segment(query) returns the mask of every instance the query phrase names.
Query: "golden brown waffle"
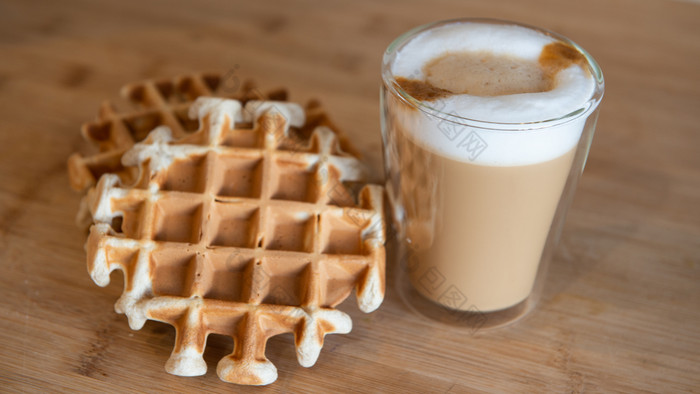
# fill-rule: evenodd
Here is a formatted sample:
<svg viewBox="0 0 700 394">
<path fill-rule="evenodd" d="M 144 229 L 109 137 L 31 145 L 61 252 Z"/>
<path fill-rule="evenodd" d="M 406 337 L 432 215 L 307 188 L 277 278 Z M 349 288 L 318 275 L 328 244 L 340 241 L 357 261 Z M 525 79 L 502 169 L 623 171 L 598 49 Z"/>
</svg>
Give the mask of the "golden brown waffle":
<svg viewBox="0 0 700 394">
<path fill-rule="evenodd" d="M 283 101 L 287 99 L 287 92 L 283 88 L 265 92 L 259 91 L 250 80 L 240 84 L 234 77 L 228 78 L 214 73 L 188 75 L 166 80 L 149 80 L 124 86 L 121 93 L 129 103 L 128 108 L 118 109 L 112 102 L 103 102 L 97 120 L 84 124 L 81 130 L 85 139 L 97 148 L 98 152 L 87 157 L 75 152 L 68 160 L 69 181 L 72 187 L 81 192 L 95 184 L 102 174 L 111 173 L 117 174 L 127 183 L 132 182 L 137 174 L 135 168 L 128 168 L 122 165 L 121 156 L 136 143 L 141 141 L 157 126 L 168 126 L 176 139 L 196 131 L 198 127 L 197 120 L 188 118 L 189 107 L 198 97 L 206 96 L 232 98 L 245 102 L 252 100 L 270 100 Z M 330 121 L 316 100 L 307 103 L 307 123 L 311 130 L 319 125 L 326 125 L 337 133 L 344 149 L 349 152 L 357 154 L 349 145 L 346 138 Z"/>
<path fill-rule="evenodd" d="M 217 372 L 222 380 L 242 384 L 269 384 L 277 378 L 277 370 L 265 356 L 265 345 L 269 337 L 288 332 L 294 333 L 299 364 L 309 367 L 315 363 L 327 333 L 349 333 L 352 323 L 348 315 L 335 309 L 355 288 L 360 309 L 369 313 L 379 306 L 384 297 L 385 243 L 382 186 L 367 185 L 354 197 L 345 184 L 364 180 L 361 162 L 341 149 L 333 132 L 325 126 L 316 127 L 306 141 L 290 136 L 302 134 L 305 114 L 301 107 L 292 103 L 250 101 L 243 108 L 238 101 L 202 98 L 192 107 L 191 114 L 200 116 L 200 131 L 176 141 L 167 127 L 160 127 L 124 155 L 126 166 L 138 166 L 139 174 L 134 184 L 127 187 L 117 174 L 105 174 L 87 197 L 94 222 L 86 245 L 89 271 L 96 284 L 106 286 L 112 270 L 123 270 L 126 288 L 114 309 L 127 315 L 131 328 L 140 329 L 147 319 L 165 322 L 176 327 L 176 343 L 165 369 L 172 374 L 188 376 L 205 374 L 206 366 L 202 356 L 208 334 L 226 335 L 234 338 L 234 352 L 219 361 Z"/>
</svg>

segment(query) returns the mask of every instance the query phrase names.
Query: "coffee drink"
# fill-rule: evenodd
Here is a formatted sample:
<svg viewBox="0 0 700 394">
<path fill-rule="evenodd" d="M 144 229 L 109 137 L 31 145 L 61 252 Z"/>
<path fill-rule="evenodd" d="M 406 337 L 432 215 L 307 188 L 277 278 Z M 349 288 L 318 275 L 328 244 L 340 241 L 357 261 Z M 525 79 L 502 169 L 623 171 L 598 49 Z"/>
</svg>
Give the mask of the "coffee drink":
<svg viewBox="0 0 700 394">
<path fill-rule="evenodd" d="M 444 23 L 415 34 L 385 56 L 383 99 L 383 131 L 388 190 L 399 235 L 408 251 L 407 268 L 412 286 L 426 298 L 453 310 L 503 311 L 522 304 L 530 296 L 550 231 L 568 179 L 577 179 L 585 160 L 595 120 L 588 112 L 594 111 L 603 91 L 588 57 L 571 43 L 523 26 L 482 21 Z"/>
</svg>

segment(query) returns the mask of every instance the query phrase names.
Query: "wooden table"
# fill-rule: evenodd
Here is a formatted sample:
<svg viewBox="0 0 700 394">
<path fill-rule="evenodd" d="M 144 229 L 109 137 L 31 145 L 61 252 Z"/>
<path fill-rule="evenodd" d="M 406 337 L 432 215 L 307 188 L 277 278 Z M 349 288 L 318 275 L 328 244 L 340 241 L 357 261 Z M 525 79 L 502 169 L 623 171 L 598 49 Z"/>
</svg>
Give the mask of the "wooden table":
<svg viewBox="0 0 700 394">
<path fill-rule="evenodd" d="M 0 390 L 25 391 L 67 390 L 104 391 L 307 391 L 454 392 L 489 391 L 692 391 L 700 388 L 700 39 L 700 4 L 666 0 L 518 1 L 454 1 L 328 4 L 319 2 L 254 2 L 36 1 L 0 2 L 0 342 Z M 381 173 L 378 105 L 379 65 L 383 50 L 395 36 L 418 24 L 460 16 L 487 16 L 516 20 L 552 29 L 572 38 L 596 56 L 606 76 L 606 93 L 591 154 L 538 308 L 524 320 L 506 329 L 469 333 L 435 324 L 408 311 L 390 285 L 384 305 L 374 314 L 362 315 L 351 300 L 340 307 L 352 316 L 355 326 L 351 334 L 329 336 L 316 366 L 307 370 L 296 363 L 291 336 L 274 337 L 266 353 L 279 369 L 279 381 L 260 390 L 220 382 L 215 373 L 216 361 L 231 351 L 231 340 L 211 336 L 205 358 L 211 369 L 205 376 L 192 378 L 170 376 L 163 369 L 175 337 L 173 329 L 151 321 L 140 331 L 130 331 L 124 316 L 112 311 L 124 283 L 117 273 L 106 289 L 96 287 L 85 272 L 84 233 L 73 223 L 80 196 L 68 188 L 65 163 L 69 154 L 85 147 L 78 132 L 82 123 L 93 118 L 102 99 L 115 98 L 122 84 L 150 77 L 168 77 L 200 70 L 234 71 L 242 77 L 253 77 L 266 87 L 288 86 L 295 101 L 321 97 L 336 121 L 350 133 L 376 173 Z"/>
</svg>

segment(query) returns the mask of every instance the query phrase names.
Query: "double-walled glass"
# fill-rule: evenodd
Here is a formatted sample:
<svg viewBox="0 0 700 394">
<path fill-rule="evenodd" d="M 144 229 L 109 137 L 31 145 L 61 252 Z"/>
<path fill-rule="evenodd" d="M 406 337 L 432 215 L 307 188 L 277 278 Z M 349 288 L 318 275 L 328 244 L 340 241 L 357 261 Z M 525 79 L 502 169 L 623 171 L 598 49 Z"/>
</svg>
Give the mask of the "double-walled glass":
<svg viewBox="0 0 700 394">
<path fill-rule="evenodd" d="M 524 123 L 497 123 L 464 118 L 458 113 L 444 111 L 433 102 L 419 100 L 403 89 L 392 72 L 392 65 L 403 46 L 422 33 L 450 24 L 475 22 L 499 25 L 517 25 L 506 21 L 463 19 L 430 24 L 407 32 L 389 46 L 383 58 L 381 95 L 382 131 L 387 192 L 391 203 L 396 235 L 395 254 L 398 290 L 406 303 L 419 313 L 444 322 L 474 329 L 499 326 L 512 322 L 531 310 L 540 294 L 548 262 L 559 238 L 566 213 L 585 164 L 593 136 L 604 87 L 602 72 L 588 53 L 565 37 L 537 28 L 518 25 L 548 35 L 582 53 L 595 86 L 593 93 L 580 108 L 556 118 Z M 463 156 L 457 160 L 434 147 L 447 144 L 462 149 Z M 443 139 L 433 144 L 416 138 L 416 128 L 433 131 L 429 138 Z M 530 158 L 519 164 L 483 158 L 523 157 Z"/>
</svg>

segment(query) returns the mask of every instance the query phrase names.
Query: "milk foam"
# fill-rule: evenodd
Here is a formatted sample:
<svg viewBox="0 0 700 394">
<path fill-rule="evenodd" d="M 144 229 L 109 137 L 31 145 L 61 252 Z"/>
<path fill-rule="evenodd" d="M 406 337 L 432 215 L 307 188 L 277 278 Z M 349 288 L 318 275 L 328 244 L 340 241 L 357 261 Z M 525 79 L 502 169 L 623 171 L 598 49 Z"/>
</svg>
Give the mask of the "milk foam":
<svg viewBox="0 0 700 394">
<path fill-rule="evenodd" d="M 458 94 L 424 103 L 440 112 L 478 121 L 463 121 L 480 127 L 473 127 L 446 121 L 396 104 L 392 110 L 405 130 L 420 144 L 437 153 L 455 160 L 487 165 L 506 166 L 533 164 L 558 157 L 574 148 L 578 142 L 586 120 L 585 116 L 544 128 L 536 124 L 521 124 L 557 119 L 577 110 L 587 107 L 596 87 L 595 79 L 578 65 L 573 65 L 555 75 L 555 86 L 551 91 L 486 97 Z M 403 77 L 409 79 L 425 80 L 422 68 L 432 60 L 448 52 L 487 51 L 497 55 L 505 55 L 536 63 L 544 47 L 558 40 L 542 33 L 519 26 L 469 22 L 462 22 L 445 25 L 420 33 L 398 50 L 389 68 L 394 78 Z"/>
</svg>

